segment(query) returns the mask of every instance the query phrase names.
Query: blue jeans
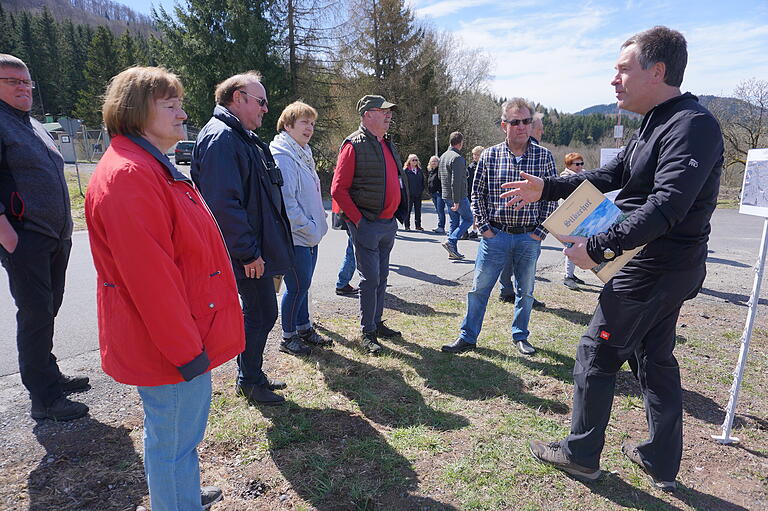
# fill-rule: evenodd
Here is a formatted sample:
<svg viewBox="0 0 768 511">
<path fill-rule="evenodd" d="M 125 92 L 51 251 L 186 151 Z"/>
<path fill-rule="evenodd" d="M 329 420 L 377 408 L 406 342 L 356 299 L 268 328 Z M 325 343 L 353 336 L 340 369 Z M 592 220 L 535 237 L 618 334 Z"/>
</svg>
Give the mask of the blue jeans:
<svg viewBox="0 0 768 511">
<path fill-rule="evenodd" d="M 394 245 L 397 223 L 396 219 L 378 219 L 371 221 L 363 217 L 357 226 L 348 221 L 348 225 L 355 247 L 357 266 L 360 276 L 360 294 L 361 328 L 362 332 L 374 332 L 382 319 L 389 267 L 390 254 Z"/>
<path fill-rule="evenodd" d="M 144 410 L 144 467 L 150 493 L 151 509 L 155 511 L 202 511 L 200 488 L 200 475 L 197 446 L 204 437 L 211 401 L 211 373 L 207 372 L 187 382 L 157 386 L 137 386 Z"/>
<path fill-rule="evenodd" d="M 446 201 L 445 202 L 446 207 L 451 220 L 451 231 L 448 236 L 448 241 L 454 245 L 455 247 L 458 240 L 466 233 L 473 222 L 472 214 L 469 199 L 465 197 L 459 201 L 459 207 L 457 211 L 453 211 L 449 208 L 453 207 L 454 203 Z"/>
<path fill-rule="evenodd" d="M 526 340 L 529 334 L 528 327 L 533 301 L 533 293 L 535 280 L 536 264 L 541 248 L 541 242 L 533 239 L 529 233 L 509 234 L 491 227 L 496 236 L 489 238 L 482 237 L 475 263 L 473 286 L 467 297 L 467 312 L 461 326 L 460 338 L 469 343 L 476 343 L 481 330 L 489 296 L 505 264 L 511 260 L 517 288 L 512 327 L 512 341 Z"/>
<path fill-rule="evenodd" d="M 511 297 L 514 298 L 515 292 L 512 281 L 513 275 L 513 266 L 510 260 L 505 265 L 501 272 L 499 280 L 500 286 L 500 296 L 503 298 Z"/>
<path fill-rule="evenodd" d="M 348 242 L 346 252 L 341 266 L 339 270 L 336 288 L 339 289 L 344 287 L 349 284 L 354 274 L 356 267 L 356 262 L 354 250 L 354 245 L 349 230 L 347 230 Z"/>
<path fill-rule="evenodd" d="M 311 322 L 309 317 L 308 298 L 311 283 L 317 260 L 318 250 L 317 246 L 312 247 L 294 246 L 294 268 L 287 272 L 284 278 L 286 287 L 286 291 L 283 295 L 281 303 L 281 321 L 284 338 L 289 338 L 300 331 L 306 330 L 311 327 Z"/>
<path fill-rule="evenodd" d="M 445 228 L 446 219 L 445 208 L 445 203 L 442 197 L 440 192 L 435 192 L 431 194 L 433 203 L 435 207 L 438 218 L 438 228 L 443 229 Z"/>
</svg>

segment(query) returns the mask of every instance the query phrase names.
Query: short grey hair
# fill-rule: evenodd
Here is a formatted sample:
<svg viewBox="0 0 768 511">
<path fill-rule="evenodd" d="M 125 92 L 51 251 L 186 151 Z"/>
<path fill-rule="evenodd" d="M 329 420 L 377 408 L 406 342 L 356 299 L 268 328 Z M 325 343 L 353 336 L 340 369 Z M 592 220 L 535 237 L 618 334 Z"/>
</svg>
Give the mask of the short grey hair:
<svg viewBox="0 0 768 511">
<path fill-rule="evenodd" d="M 28 71 L 27 65 L 20 59 L 12 55 L 0 53 L 0 68 L 6 67 L 7 68 L 12 68 L 24 70 Z"/>
<path fill-rule="evenodd" d="M 522 98 L 513 98 L 506 101 L 501 105 L 501 120 L 503 121 L 507 120 L 506 115 L 507 111 L 512 109 L 515 110 L 520 110 L 524 109 L 528 110 L 529 114 L 532 115 L 534 114 L 534 109 L 530 103 L 526 100 Z"/>
<path fill-rule="evenodd" d="M 220 105 L 227 107 L 233 102 L 233 98 L 234 92 L 246 86 L 251 83 L 261 83 L 262 77 L 260 72 L 252 70 L 229 77 L 217 85 L 215 91 L 215 102 Z"/>
<path fill-rule="evenodd" d="M 635 34 L 625 41 L 621 48 L 623 49 L 631 45 L 636 45 L 638 52 L 638 61 L 644 70 L 657 63 L 661 62 L 665 64 L 665 70 L 664 83 L 674 87 L 679 87 L 682 83 L 685 69 L 687 65 L 687 44 L 683 35 L 679 32 L 664 26 L 656 26 L 645 31 Z"/>
</svg>

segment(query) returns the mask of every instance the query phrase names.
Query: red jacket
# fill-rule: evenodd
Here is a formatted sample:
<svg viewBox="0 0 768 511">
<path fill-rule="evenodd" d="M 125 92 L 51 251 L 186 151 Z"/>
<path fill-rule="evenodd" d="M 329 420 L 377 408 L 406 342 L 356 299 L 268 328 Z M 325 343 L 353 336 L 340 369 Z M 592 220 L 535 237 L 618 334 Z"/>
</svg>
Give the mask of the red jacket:
<svg viewBox="0 0 768 511">
<path fill-rule="evenodd" d="M 92 254 L 97 273 L 97 299 L 99 338 L 103 370 L 118 382 L 132 385 L 153 386 L 178 383 L 204 373 L 241 353 L 244 348 L 243 320 L 230 259 L 220 232 L 210 212 L 193 184 L 171 166 L 163 164 L 156 157 L 168 160 L 144 140 L 117 136 L 99 162 L 88 186 L 85 209 Z"/>
</svg>

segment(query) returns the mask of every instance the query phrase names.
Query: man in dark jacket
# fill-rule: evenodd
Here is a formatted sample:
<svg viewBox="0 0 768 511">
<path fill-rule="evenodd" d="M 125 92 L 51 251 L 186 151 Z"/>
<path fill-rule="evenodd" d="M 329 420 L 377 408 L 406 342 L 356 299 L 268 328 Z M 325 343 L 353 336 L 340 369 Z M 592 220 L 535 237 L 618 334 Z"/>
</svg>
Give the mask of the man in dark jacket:
<svg viewBox="0 0 768 511">
<path fill-rule="evenodd" d="M 449 214 L 452 229 L 448 234 L 448 239 L 441 244 L 449 254 L 449 259 L 460 260 L 465 257 L 459 253 L 457 243 L 466 233 L 473 222 L 472 212 L 470 207 L 469 192 L 467 185 L 467 161 L 461 153 L 464 141 L 463 133 L 457 132 L 451 132 L 449 139 L 450 147 L 440 156 L 439 171 L 440 180 L 442 185 L 442 196 Z"/>
<path fill-rule="evenodd" d="M 38 121 L 30 117 L 34 85 L 27 67 L 19 58 L 0 53 L 0 261 L 7 272 L 11 291 L 17 307 L 17 344 L 21 379 L 30 394 L 32 403 L 31 414 L 34 419 L 72 420 L 87 415 L 87 405 L 66 399 L 65 393 L 90 389 L 87 377 L 69 377 L 62 375 L 52 351 L 55 318 L 63 299 L 66 271 L 71 247 L 72 223 L 69 194 L 63 171 L 64 161 L 49 135 Z"/>
<path fill-rule="evenodd" d="M 334 210 L 342 213 L 353 241 L 358 271 L 361 277 L 360 285 L 360 300 L 362 345 L 370 354 L 378 354 L 382 349 L 378 338 L 399 336 L 400 332 L 387 327 L 382 320 L 390 254 L 393 247 L 397 226 L 396 219 L 405 224 L 409 194 L 407 178 L 404 173 L 398 152 L 394 144 L 385 137 L 390 125 L 395 104 L 386 101 L 382 96 L 366 95 L 357 102 L 357 109 L 361 117 L 361 127 L 346 138 L 341 146 L 331 188 Z"/>
<path fill-rule="evenodd" d="M 246 341 L 245 351 L 237 358 L 239 370 L 236 391 L 251 402 L 271 405 L 284 403 L 284 398 L 272 391 L 286 387 L 283 382 L 268 379 L 262 370 L 263 354 L 268 334 L 274 326 L 278 311 L 273 276 L 284 275 L 293 265 L 293 245 L 290 226 L 281 194 L 282 177 L 267 146 L 251 131 L 260 127 L 268 106 L 265 89 L 260 82 L 262 76 L 254 71 L 230 77 L 218 85 L 215 92 L 216 107 L 210 120 L 199 133 L 192 158 L 191 175 L 209 206 L 220 227 L 230 254 L 243 306 Z M 294 339 L 281 343 L 280 350 L 295 354 L 306 354 L 309 348 Z"/>
<path fill-rule="evenodd" d="M 723 139 L 717 120 L 689 93 L 681 94 L 680 88 L 687 60 L 686 42 L 681 33 L 659 26 L 632 36 L 623 44 L 613 80 L 619 107 L 645 115 L 640 128 L 617 158 L 600 169 L 565 177 L 539 179 L 526 175 L 525 180 L 504 185 L 513 189 L 505 193 L 516 206 L 542 199 L 553 200 L 566 197 L 586 178 L 603 192 L 621 189 L 614 202 L 629 218 L 603 233 L 587 238 L 567 236 L 562 240 L 574 244 L 564 252 L 577 266 L 587 269 L 620 255 L 623 251 L 646 245 L 602 290 L 594 317 L 579 344 L 574 371 L 575 390 L 570 435 L 560 442 L 530 441 L 534 456 L 580 478 L 597 479 L 600 475 L 599 463 L 612 404 L 616 375 L 624 362 L 628 360 L 643 392 L 650 438 L 640 444 L 625 442 L 621 451 L 650 475 L 656 487 L 674 490 L 682 454 L 682 396 L 679 367 L 673 354 L 676 322 L 683 302 L 696 296 L 704 280 L 710 219 L 716 203 L 723 160 Z"/>
</svg>

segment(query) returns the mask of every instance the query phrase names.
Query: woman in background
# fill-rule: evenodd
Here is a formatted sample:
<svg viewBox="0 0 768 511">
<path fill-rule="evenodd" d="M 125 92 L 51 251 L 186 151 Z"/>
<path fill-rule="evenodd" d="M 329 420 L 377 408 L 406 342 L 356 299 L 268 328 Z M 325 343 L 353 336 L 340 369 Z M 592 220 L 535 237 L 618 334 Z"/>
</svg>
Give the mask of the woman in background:
<svg viewBox="0 0 768 511">
<path fill-rule="evenodd" d="M 445 224 L 446 220 L 445 203 L 442 197 L 442 187 L 439 175 L 439 158 L 436 156 L 431 156 L 427 168 L 427 180 L 428 192 L 430 193 L 438 218 L 438 227 L 432 231 L 438 234 L 445 234 Z"/>
<path fill-rule="evenodd" d="M 565 155 L 565 169 L 559 174 L 562 176 L 574 175 L 583 171 L 584 167 L 584 157 L 579 153 L 572 152 Z M 575 265 L 571 260 L 566 257 L 565 260 L 565 272 L 563 284 L 570 289 L 574 290 L 578 289 L 578 285 L 582 285 L 586 283 L 574 275 Z"/>
<path fill-rule="evenodd" d="M 410 231 L 410 218 L 411 210 L 414 210 L 414 217 L 415 229 L 419 231 L 423 231 L 421 224 L 421 208 L 422 196 L 424 189 L 424 175 L 422 171 L 418 157 L 414 154 L 410 154 L 407 159 L 403 167 L 408 180 L 409 190 L 410 194 L 408 206 L 408 212 L 404 226 L 406 231 Z"/>
<path fill-rule="evenodd" d="M 284 352 L 296 355 L 306 355 L 312 351 L 309 345 L 322 346 L 333 344 L 330 339 L 319 334 L 313 327 L 309 315 L 308 298 L 313 275 L 317 261 L 319 243 L 328 230 L 319 179 L 309 142 L 313 135 L 315 123 L 318 115 L 316 109 L 305 103 L 297 101 L 285 107 L 278 120 L 277 127 L 278 133 L 270 144 L 270 150 L 282 172 L 284 182 L 282 190 L 286 210 L 291 226 L 294 247 L 295 267 L 285 275 L 286 291 L 281 300 L 281 319 L 283 339 L 279 349 Z"/>
<path fill-rule="evenodd" d="M 183 88 L 176 76 L 159 67 L 132 67 L 115 76 L 108 85 L 103 106 L 103 118 L 112 140 L 91 178 L 86 195 L 85 213 L 92 253 L 98 280 L 97 305 L 100 350 L 103 370 L 121 384 L 136 385 L 144 410 L 144 464 L 152 511 L 199 511 L 222 499 L 222 492 L 216 487 L 201 488 L 197 446 L 203 438 L 211 402 L 211 370 L 238 355 L 244 348 L 243 318 L 229 256 L 216 222 L 190 179 L 178 172 L 164 154 L 184 136 L 183 123 L 187 116 L 182 108 Z"/>
</svg>

